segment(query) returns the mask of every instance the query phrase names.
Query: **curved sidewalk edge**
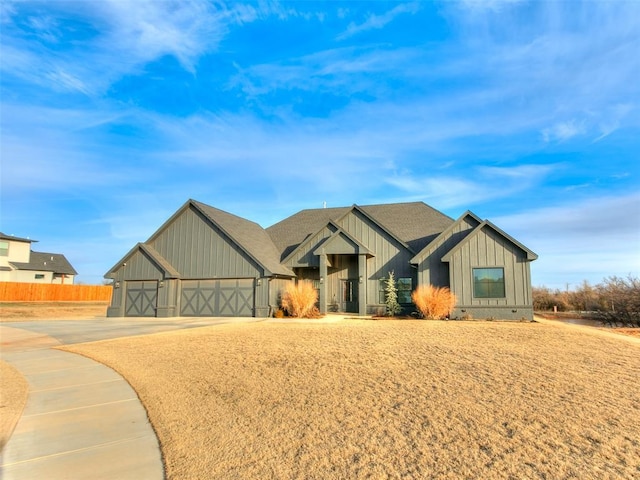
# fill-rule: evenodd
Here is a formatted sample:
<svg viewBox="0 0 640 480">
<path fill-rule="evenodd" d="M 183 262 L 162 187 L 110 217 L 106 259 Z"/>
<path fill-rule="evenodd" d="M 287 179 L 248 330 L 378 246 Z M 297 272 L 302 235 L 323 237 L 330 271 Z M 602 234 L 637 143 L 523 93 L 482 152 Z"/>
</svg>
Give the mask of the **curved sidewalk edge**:
<svg viewBox="0 0 640 480">
<path fill-rule="evenodd" d="M 121 376 L 106 366 L 82 356 L 50 348 L 60 344 L 55 339 L 25 330 L 0 325 L 0 337 L 2 341 L 1 358 L 16 367 L 29 382 L 29 394 L 24 411 L 12 435 L 1 454 L 0 463 L 0 479 L 5 480 L 18 480 L 39 478 L 56 479 L 164 479 L 164 471 L 158 440 L 148 420 L 146 413 L 135 392 Z"/>
<path fill-rule="evenodd" d="M 565 328 L 577 330 L 587 333 L 604 337 L 625 341 L 631 343 L 640 344 L 640 338 L 611 331 L 604 327 L 599 327 L 584 325 L 574 324 L 558 320 L 546 319 L 540 316 L 534 315 L 534 321 L 543 324 L 555 326 L 561 328 Z"/>
</svg>

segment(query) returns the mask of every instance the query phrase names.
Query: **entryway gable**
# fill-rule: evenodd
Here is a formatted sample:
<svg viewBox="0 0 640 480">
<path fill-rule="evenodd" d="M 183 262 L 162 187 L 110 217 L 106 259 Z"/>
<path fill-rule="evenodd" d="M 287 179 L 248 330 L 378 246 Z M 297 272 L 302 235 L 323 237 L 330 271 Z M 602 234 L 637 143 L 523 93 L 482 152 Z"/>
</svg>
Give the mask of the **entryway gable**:
<svg viewBox="0 0 640 480">
<path fill-rule="evenodd" d="M 406 250 L 412 256 L 416 254 L 409 246 L 408 244 L 399 238 L 392 232 L 369 215 L 356 205 L 355 205 L 335 223 L 345 232 L 355 239 L 372 252 L 376 252 L 379 243 L 379 239 L 383 238 L 385 242 L 393 244 L 399 250 Z"/>
<path fill-rule="evenodd" d="M 318 247 L 313 253 L 315 255 L 326 254 L 353 255 L 364 254 L 368 256 L 374 256 L 371 251 L 356 239 L 347 233 L 340 229 Z"/>
<path fill-rule="evenodd" d="M 338 231 L 341 230 L 334 222 L 330 221 L 314 234 L 310 235 L 291 252 L 283 261 L 283 265 L 290 268 L 303 267 L 319 267 L 318 255 L 314 252 Z"/>
</svg>

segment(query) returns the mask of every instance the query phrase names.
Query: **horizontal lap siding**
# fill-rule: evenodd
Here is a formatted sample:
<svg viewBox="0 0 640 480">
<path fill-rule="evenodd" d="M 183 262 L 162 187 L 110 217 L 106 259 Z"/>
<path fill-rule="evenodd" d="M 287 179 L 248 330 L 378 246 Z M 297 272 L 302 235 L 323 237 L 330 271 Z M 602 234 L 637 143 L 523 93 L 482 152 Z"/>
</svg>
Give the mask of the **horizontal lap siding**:
<svg viewBox="0 0 640 480">
<path fill-rule="evenodd" d="M 227 278 L 259 277 L 262 273 L 254 261 L 243 252 L 229 239 L 198 212 L 191 207 L 171 223 L 153 242 L 153 246 L 174 268 L 180 272 L 183 278 Z"/>
<path fill-rule="evenodd" d="M 459 248 L 451 259 L 450 265 L 452 289 L 458 298 L 458 305 L 489 306 L 528 305 L 531 301 L 529 294 L 529 266 L 526 260 L 526 254 L 514 245 L 491 230 L 484 229 Z M 481 268 L 484 267 L 504 267 L 505 283 L 505 298 L 487 299 L 479 299 L 473 298 L 473 268 Z"/>
</svg>

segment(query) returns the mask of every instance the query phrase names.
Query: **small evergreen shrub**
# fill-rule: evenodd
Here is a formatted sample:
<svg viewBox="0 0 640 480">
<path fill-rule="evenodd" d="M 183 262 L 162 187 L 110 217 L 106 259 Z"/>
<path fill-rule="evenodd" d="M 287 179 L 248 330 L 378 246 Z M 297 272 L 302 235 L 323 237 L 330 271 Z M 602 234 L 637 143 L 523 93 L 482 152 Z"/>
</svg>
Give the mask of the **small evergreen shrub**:
<svg viewBox="0 0 640 480">
<path fill-rule="evenodd" d="M 293 317 L 310 318 L 316 317 L 320 314 L 315 306 L 318 299 L 318 295 L 311 281 L 305 280 L 301 280 L 297 284 L 291 283 L 287 284 L 281 298 L 281 307 L 287 312 L 289 316 Z"/>
<path fill-rule="evenodd" d="M 455 306 L 456 300 L 455 296 L 447 287 L 439 288 L 428 285 L 420 285 L 412 294 L 412 299 L 422 317 L 428 319 L 443 319 L 448 317 Z"/>
<path fill-rule="evenodd" d="M 401 307 L 397 300 L 397 288 L 395 280 L 394 272 L 390 271 L 386 280 L 385 281 L 385 294 L 386 314 L 389 316 L 395 316 L 401 311 Z"/>
</svg>

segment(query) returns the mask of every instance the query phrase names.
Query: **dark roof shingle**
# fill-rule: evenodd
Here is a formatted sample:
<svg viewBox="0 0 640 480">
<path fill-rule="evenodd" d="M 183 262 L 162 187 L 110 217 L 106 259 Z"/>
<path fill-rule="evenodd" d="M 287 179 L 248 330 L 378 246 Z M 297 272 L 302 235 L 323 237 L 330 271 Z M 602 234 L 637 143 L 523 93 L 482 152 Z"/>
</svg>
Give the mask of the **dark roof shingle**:
<svg viewBox="0 0 640 480">
<path fill-rule="evenodd" d="M 38 241 L 37 240 L 33 240 L 31 239 L 18 237 L 11 235 L 4 234 L 3 232 L 0 232 L 0 240 L 8 240 L 22 242 L 34 243 Z"/>
<path fill-rule="evenodd" d="M 194 200 L 190 201 L 206 215 L 206 216 L 220 227 L 249 254 L 264 267 L 272 273 L 289 276 L 295 275 L 290 269 L 280 264 L 279 260 L 280 256 L 272 240 L 268 234 L 259 224 L 218 209 Z"/>
<path fill-rule="evenodd" d="M 77 275 L 77 271 L 71 265 L 64 255 L 54 253 L 38 252 L 30 251 L 30 262 L 10 262 L 16 269 L 21 270 L 46 271 L 60 274 Z"/>
<path fill-rule="evenodd" d="M 358 206 L 361 210 L 400 240 L 404 242 L 415 252 L 419 251 L 441 232 L 449 226 L 454 220 L 422 202 L 412 202 L 408 203 L 398 203 Z M 336 222 L 354 207 L 338 207 L 336 208 L 327 208 L 303 210 L 269 227 L 267 231 L 281 254 L 283 259 L 309 235 L 314 234 L 330 221 Z"/>
</svg>

